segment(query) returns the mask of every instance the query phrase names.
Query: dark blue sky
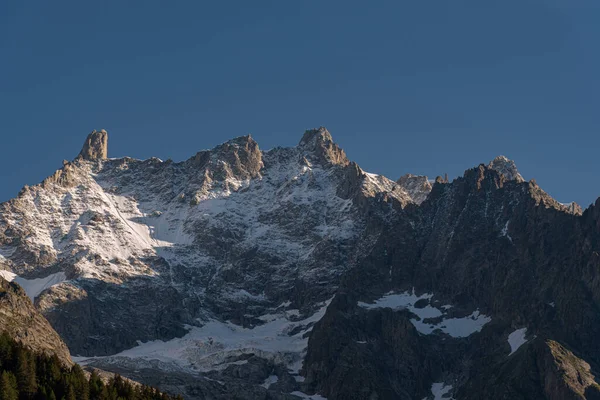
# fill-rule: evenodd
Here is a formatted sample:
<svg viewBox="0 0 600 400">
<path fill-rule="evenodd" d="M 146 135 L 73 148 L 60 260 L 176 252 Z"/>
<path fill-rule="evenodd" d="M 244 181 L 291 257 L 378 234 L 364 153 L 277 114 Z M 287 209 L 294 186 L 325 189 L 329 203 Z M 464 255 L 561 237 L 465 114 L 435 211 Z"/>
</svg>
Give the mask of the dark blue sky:
<svg viewBox="0 0 600 400">
<path fill-rule="evenodd" d="M 407 172 L 455 177 L 467 169 L 502 153 L 515 160 L 526 180 L 532 178 L 561 202 L 576 201 L 586 206 L 600 196 L 600 79 L 600 4 L 597 0 L 409 1 L 239 1 L 217 2 L 185 1 L 2 1 L 0 5 L 0 131 L 2 141 L 0 201 L 13 197 L 24 184 L 35 184 L 61 166 L 61 160 L 74 158 L 90 130 L 106 128 L 110 135 L 109 155 L 181 160 L 235 136 L 251 133 L 263 149 L 295 145 L 306 128 L 327 126 L 347 154 L 365 169 L 395 179 Z"/>
</svg>

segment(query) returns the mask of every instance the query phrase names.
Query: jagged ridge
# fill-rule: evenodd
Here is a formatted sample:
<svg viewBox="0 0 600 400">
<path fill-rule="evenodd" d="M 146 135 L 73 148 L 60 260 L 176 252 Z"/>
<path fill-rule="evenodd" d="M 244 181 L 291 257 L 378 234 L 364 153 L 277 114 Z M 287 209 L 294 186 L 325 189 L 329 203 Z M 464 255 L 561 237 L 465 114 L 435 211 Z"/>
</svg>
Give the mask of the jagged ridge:
<svg viewBox="0 0 600 400">
<path fill-rule="evenodd" d="M 342 398 L 357 387 L 339 385 L 339 374 L 317 368 L 323 364 L 321 348 L 328 339 L 362 342 L 364 337 L 345 337 L 361 327 L 339 332 L 325 327 L 357 323 L 354 317 L 339 323 L 340 309 L 354 310 L 358 299 L 380 295 L 389 290 L 431 290 L 454 305 L 451 311 L 438 311 L 443 318 L 466 318 L 478 307 L 493 321 L 503 320 L 502 333 L 513 316 L 497 310 L 513 304 L 490 299 L 489 275 L 502 271 L 498 260 L 491 262 L 490 248 L 502 253 L 502 262 L 514 262 L 512 246 L 522 246 L 521 258 L 543 241 L 540 227 L 550 224 L 575 231 L 596 212 L 592 208 L 581 216 L 572 215 L 577 208 L 559 204 L 533 182 L 525 182 L 511 160 L 501 157 L 471 170 L 452 182 L 439 177 L 433 185 L 426 177 L 405 175 L 396 182 L 367 172 L 349 160 L 324 127 L 306 131 L 297 147 L 262 151 L 250 136 L 239 137 L 179 163 L 158 160 L 108 159 L 106 131 L 90 133 L 81 154 L 39 185 L 24 188 L 17 198 L 0 206 L 0 252 L 6 267 L 26 280 L 62 273 L 66 280 L 36 295 L 36 305 L 63 336 L 75 355 L 119 355 L 88 361 L 104 367 L 167 372 L 213 394 L 221 390 L 206 382 L 198 383 L 198 374 L 229 383 L 248 397 L 261 396 L 272 387 L 280 396 L 298 389 L 320 391 L 332 398 Z M 406 354 L 416 342 L 429 355 L 441 344 L 411 333 L 411 315 L 377 314 L 361 313 L 369 322 L 374 317 L 380 327 L 367 334 L 384 347 L 367 357 L 359 345 L 346 355 L 344 366 L 361 356 L 361 364 L 373 363 L 373 372 L 383 368 L 376 361 L 385 354 Z M 427 395 L 427 387 L 441 372 L 419 359 L 419 381 L 408 388 L 409 367 L 392 363 L 385 368 L 399 369 L 398 380 L 387 382 L 393 387 L 405 385 L 405 393 L 389 391 L 374 373 L 369 393 L 383 397 Z M 253 382 L 237 381 L 251 352 L 259 357 L 250 364 L 261 371 Z M 156 347 L 153 342 L 126 351 L 140 342 L 185 336 L 171 343 L 178 349 L 174 356 L 167 344 Z M 284 385 L 254 385 L 271 378 L 267 369 L 276 367 Z M 309 334 L 305 385 L 298 374 Z M 399 336 L 411 339 L 388 352 L 384 344 Z M 463 342 L 452 340 L 442 347 L 452 355 L 455 346 L 464 351 Z M 266 340 L 248 341 L 246 332 L 261 332 Z M 527 282 L 520 269 L 511 269 L 521 286 Z M 448 374 L 460 374 L 453 365 L 441 363 Z M 483 264 L 475 262 L 478 254 L 486 254 Z M 553 239 L 549 241 L 560 251 L 567 251 Z M 476 346 L 465 352 L 469 363 Z M 327 308 L 327 318 L 318 323 Z"/>
</svg>

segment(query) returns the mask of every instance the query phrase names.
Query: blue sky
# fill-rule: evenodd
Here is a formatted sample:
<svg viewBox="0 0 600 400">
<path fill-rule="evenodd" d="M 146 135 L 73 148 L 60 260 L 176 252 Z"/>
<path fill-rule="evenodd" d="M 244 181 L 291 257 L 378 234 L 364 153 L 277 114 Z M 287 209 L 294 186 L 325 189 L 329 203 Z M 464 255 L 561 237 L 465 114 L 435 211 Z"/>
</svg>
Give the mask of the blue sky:
<svg viewBox="0 0 600 400">
<path fill-rule="evenodd" d="M 85 137 L 92 129 L 108 129 L 110 136 L 109 156 L 156 157 L 182 160 L 233 137 L 251 133 L 262 148 L 296 145 L 305 129 L 325 125 L 351 158 L 367 170 L 396 179 L 405 173 L 458 176 L 466 169 L 503 154 L 515 160 L 525 179 L 533 178 L 559 201 L 576 201 L 586 206 L 600 196 L 600 128 L 600 51 L 600 4 L 597 0 L 409 1 L 239 1 L 217 2 L 183 1 L 58 1 L 1 1 L 0 7 L 0 94 L 1 176 L 0 201 L 14 197 L 24 184 L 36 184 L 78 153 Z"/>
</svg>

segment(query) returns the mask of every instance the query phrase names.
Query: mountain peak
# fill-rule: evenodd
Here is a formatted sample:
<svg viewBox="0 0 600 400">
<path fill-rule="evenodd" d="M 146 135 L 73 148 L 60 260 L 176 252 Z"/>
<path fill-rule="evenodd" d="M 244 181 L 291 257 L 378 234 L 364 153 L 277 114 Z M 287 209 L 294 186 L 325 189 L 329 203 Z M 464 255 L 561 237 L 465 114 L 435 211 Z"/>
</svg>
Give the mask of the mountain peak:
<svg viewBox="0 0 600 400">
<path fill-rule="evenodd" d="M 257 142 L 249 135 L 237 137 L 219 145 L 211 150 L 205 150 L 198 153 L 191 159 L 196 168 L 204 169 L 209 168 L 213 179 L 222 180 L 234 177 L 241 180 L 249 179 L 258 176 L 263 165 L 262 159 L 262 155 Z"/>
<path fill-rule="evenodd" d="M 106 130 L 103 129 L 99 131 L 94 130 L 88 135 L 81 151 L 78 157 L 90 161 L 99 160 L 103 160 L 107 158 L 108 152 L 108 134 Z"/>
<path fill-rule="evenodd" d="M 313 160 L 323 164 L 344 165 L 348 165 L 349 163 L 345 153 L 338 145 L 334 143 L 331 135 L 325 127 L 321 127 L 317 129 L 306 130 L 298 146 L 301 149 L 312 153 Z"/>
<path fill-rule="evenodd" d="M 312 129 L 306 130 L 300 142 L 300 146 L 310 146 L 315 144 L 318 142 L 333 142 L 333 139 L 330 133 L 325 127 L 322 126 L 317 129 Z"/>
<path fill-rule="evenodd" d="M 257 144 L 250 134 L 247 135 L 235 137 L 225 142 L 218 146 L 217 147 L 217 148 L 221 147 L 225 145 L 231 145 L 244 146 L 250 144 Z"/>
<path fill-rule="evenodd" d="M 502 155 L 495 157 L 488 165 L 488 169 L 489 168 L 493 169 L 502 174 L 506 179 L 511 180 L 515 180 L 518 182 L 525 182 L 524 178 L 520 174 L 518 170 L 514 161 Z"/>
<path fill-rule="evenodd" d="M 404 175 L 396 181 L 406 192 L 408 192 L 413 199 L 417 204 L 421 204 L 428 196 L 432 189 L 432 185 L 427 176 L 423 176 L 415 175 L 409 173 Z"/>
</svg>

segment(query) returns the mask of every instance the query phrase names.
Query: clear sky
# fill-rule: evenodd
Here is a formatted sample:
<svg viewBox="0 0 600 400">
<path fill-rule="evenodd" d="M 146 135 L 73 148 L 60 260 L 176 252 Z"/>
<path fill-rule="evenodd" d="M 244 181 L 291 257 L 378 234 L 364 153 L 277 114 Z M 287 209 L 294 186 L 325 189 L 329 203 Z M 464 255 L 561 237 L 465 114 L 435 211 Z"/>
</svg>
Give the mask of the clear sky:
<svg viewBox="0 0 600 400">
<path fill-rule="evenodd" d="M 233 137 L 251 133 L 263 149 L 297 144 L 305 128 L 327 126 L 335 139 L 363 169 L 395 179 L 406 173 L 459 176 L 467 169 L 502 153 L 515 160 L 525 179 L 535 178 L 540 186 L 563 203 L 574 200 L 586 206 L 600 196 L 600 0 L 348 1 L 85 1 L 9 0 L 0 2 L 0 201 L 15 196 L 23 185 L 37 183 L 60 167 L 63 159 L 74 159 L 91 129 L 107 129 L 110 136 L 109 155 L 182 160 Z"/>
</svg>

